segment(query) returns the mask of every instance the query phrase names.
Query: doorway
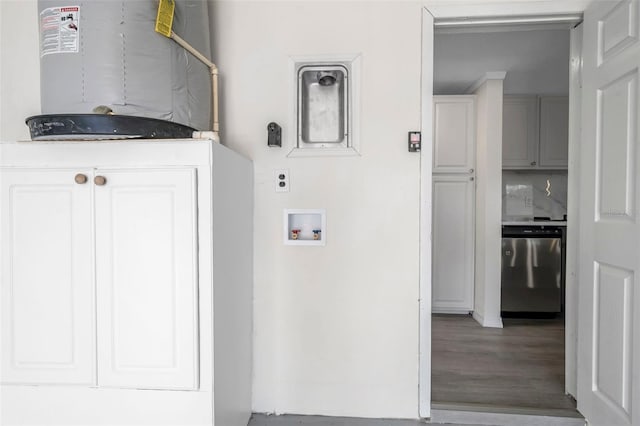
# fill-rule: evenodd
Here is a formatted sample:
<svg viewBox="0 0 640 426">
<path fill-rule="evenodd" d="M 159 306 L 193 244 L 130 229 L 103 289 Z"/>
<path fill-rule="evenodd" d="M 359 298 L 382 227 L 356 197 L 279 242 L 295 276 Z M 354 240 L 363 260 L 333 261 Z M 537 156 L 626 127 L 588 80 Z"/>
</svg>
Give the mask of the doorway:
<svg viewBox="0 0 640 426">
<path fill-rule="evenodd" d="M 443 309 L 432 317 L 432 376 L 431 399 L 434 406 L 479 406 L 518 410 L 529 409 L 534 411 L 569 415 L 575 411 L 575 401 L 564 394 L 572 392 L 572 383 L 565 384 L 565 303 L 554 318 L 528 318 L 502 319 L 504 328 L 484 328 L 468 315 L 453 314 Z M 570 29 L 575 23 L 558 25 L 538 24 L 450 28 L 435 31 L 434 68 L 434 95 L 469 95 L 476 81 L 484 74 L 493 71 L 506 71 L 504 82 L 504 95 L 538 98 L 537 111 L 541 99 L 547 97 L 569 97 Z M 557 205 L 533 206 L 531 217 L 542 216 L 539 211 L 548 210 L 547 218 L 559 220 L 567 217 L 568 167 L 535 167 L 508 167 L 502 171 L 502 197 L 505 198 L 505 182 L 529 180 L 532 194 L 538 192 L 537 181 L 553 182 L 553 186 L 560 186 L 561 196 L 554 199 Z M 500 256 L 498 252 L 488 256 L 492 262 L 500 262 Z M 568 363 L 571 369 L 576 363 L 572 358 Z M 508 215 L 503 202 L 502 216 Z M 571 347 L 566 357 L 574 357 Z M 439 249 L 434 241 L 434 253 Z M 463 356 L 456 360 L 454 354 Z"/>
</svg>

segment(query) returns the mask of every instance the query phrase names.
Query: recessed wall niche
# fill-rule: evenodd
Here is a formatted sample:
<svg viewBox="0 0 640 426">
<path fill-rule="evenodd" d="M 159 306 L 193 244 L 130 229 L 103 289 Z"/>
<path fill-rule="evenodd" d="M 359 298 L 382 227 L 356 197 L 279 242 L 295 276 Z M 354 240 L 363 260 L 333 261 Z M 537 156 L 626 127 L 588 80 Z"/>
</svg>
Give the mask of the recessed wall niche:
<svg viewBox="0 0 640 426">
<path fill-rule="evenodd" d="M 284 221 L 283 226 L 284 236 L 284 243 L 287 245 L 311 245 L 322 246 L 326 245 L 326 210 L 322 209 L 285 209 L 283 217 Z"/>
<path fill-rule="evenodd" d="M 289 156 L 357 155 L 358 139 L 357 131 L 359 118 L 357 112 L 359 108 L 359 54 L 346 57 L 299 57 L 291 58 L 292 72 L 294 87 L 292 122 L 295 133 L 294 147 Z"/>
</svg>

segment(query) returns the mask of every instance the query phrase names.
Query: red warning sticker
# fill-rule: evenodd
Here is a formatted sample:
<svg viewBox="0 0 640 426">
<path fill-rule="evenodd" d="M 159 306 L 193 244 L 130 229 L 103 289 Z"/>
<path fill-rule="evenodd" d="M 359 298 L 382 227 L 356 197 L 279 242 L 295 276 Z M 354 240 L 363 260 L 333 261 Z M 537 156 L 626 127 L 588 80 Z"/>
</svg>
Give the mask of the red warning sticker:
<svg viewBox="0 0 640 426">
<path fill-rule="evenodd" d="M 79 49 L 80 15 L 80 6 L 67 6 L 65 7 L 55 7 L 43 9 L 40 14 L 40 49 L 41 57 L 49 54 L 68 53 L 77 53 Z"/>
</svg>

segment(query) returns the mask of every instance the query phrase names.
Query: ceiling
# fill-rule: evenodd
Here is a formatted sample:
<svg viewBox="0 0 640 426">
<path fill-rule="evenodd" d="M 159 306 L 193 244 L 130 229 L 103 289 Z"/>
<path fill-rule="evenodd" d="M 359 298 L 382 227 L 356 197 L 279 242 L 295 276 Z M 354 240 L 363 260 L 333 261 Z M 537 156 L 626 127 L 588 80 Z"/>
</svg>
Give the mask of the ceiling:
<svg viewBox="0 0 640 426">
<path fill-rule="evenodd" d="M 466 94 L 471 86 L 488 72 L 497 71 L 506 71 L 504 86 L 504 94 L 534 94 L 561 95 L 568 94 L 569 84 L 569 55 L 570 41 L 568 29 L 520 30 L 492 32 L 484 29 L 479 32 L 464 32 L 450 31 L 436 32 L 434 42 L 434 95 L 453 94 Z"/>
</svg>

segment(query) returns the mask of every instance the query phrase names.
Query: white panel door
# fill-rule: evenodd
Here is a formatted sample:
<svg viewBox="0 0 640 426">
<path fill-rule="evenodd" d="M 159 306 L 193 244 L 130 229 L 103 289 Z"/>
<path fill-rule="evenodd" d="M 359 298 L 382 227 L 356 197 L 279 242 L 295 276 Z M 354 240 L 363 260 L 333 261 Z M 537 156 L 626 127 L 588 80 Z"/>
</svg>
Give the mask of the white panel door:
<svg viewBox="0 0 640 426">
<path fill-rule="evenodd" d="M 581 242 L 579 255 L 580 273 L 578 339 L 578 408 L 585 416 L 591 426 L 640 425 L 640 178 L 640 114 L 639 110 L 640 92 L 640 55 L 638 2 L 626 0 L 618 2 L 593 2 L 585 13 L 583 55 L 583 92 L 581 157 L 580 220 L 579 229 Z"/>
<path fill-rule="evenodd" d="M 568 97 L 542 97 L 540 100 L 540 122 L 539 167 L 567 167 L 568 163 L 568 133 L 569 111 Z"/>
<path fill-rule="evenodd" d="M 505 96 L 503 106 L 503 138 L 502 167 L 527 167 L 536 166 L 537 162 L 538 130 L 538 110 L 537 97 L 533 96 Z"/>
<path fill-rule="evenodd" d="M 98 308 L 98 385 L 104 386 L 146 388 L 195 389 L 198 384 L 197 245 L 195 170 L 96 170 L 96 178 L 106 180 L 95 185 L 96 235 L 96 272 Z"/>
<path fill-rule="evenodd" d="M 473 176 L 433 175 L 433 246 L 432 285 L 433 293 L 433 312 L 461 313 L 473 311 L 474 281 L 474 252 L 475 184 Z"/>
<path fill-rule="evenodd" d="M 92 171 L 31 169 L 1 169 L 0 174 L 0 196 L 2 331 L 1 351 L 2 361 L 2 383 L 29 383 L 92 384 L 94 374 L 94 300 L 92 243 L 91 186 L 87 183 L 75 183 L 75 175 L 80 173 L 88 179 Z"/>
<path fill-rule="evenodd" d="M 434 96 L 433 115 L 434 136 L 433 141 L 433 173 L 472 173 L 475 166 L 475 137 L 476 133 L 475 122 L 475 96 Z"/>
</svg>

